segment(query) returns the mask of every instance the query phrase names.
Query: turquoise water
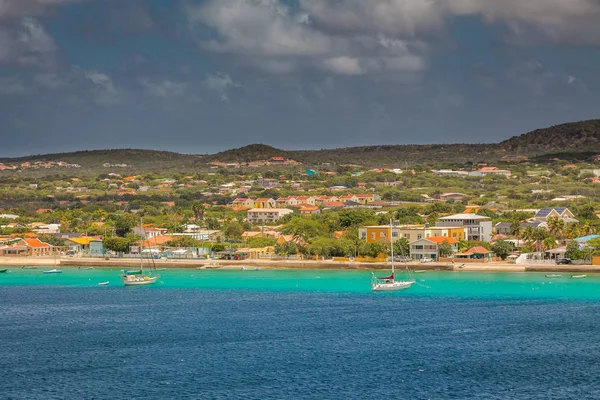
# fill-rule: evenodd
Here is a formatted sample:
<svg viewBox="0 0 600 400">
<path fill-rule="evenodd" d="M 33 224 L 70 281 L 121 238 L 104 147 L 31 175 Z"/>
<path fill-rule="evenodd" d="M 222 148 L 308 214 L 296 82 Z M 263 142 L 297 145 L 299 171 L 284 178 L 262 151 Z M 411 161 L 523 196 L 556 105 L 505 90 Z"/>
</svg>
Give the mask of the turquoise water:
<svg viewBox="0 0 600 400">
<path fill-rule="evenodd" d="M 439 296 L 486 298 L 529 298 L 600 299 L 600 275 L 590 274 L 584 279 L 572 279 L 571 274 L 565 273 L 559 278 L 547 278 L 544 273 L 500 273 L 429 271 L 422 274 L 413 274 L 417 282 L 410 290 L 393 293 L 377 294 L 381 295 L 430 297 Z M 371 271 L 341 270 L 238 270 L 228 269 L 216 270 L 171 269 L 159 272 L 161 277 L 158 283 L 143 289 L 189 288 L 208 289 L 237 289 L 267 291 L 366 293 L 370 292 Z M 44 270 L 53 269 L 49 267 L 39 267 L 35 269 L 23 269 L 19 267 L 9 267 L 9 273 L 0 274 L 0 286 L 8 285 L 17 286 L 42 285 L 77 287 L 98 287 L 100 282 L 110 281 L 109 287 L 122 286 L 119 276 L 120 269 L 97 268 L 92 270 L 84 270 L 62 267 L 63 274 L 43 274 Z"/>
<path fill-rule="evenodd" d="M 600 399 L 600 346 L 596 343 L 600 326 L 600 277 L 589 275 L 588 279 L 546 278 L 544 274 L 445 272 L 415 274 L 418 283 L 408 290 L 392 293 L 371 293 L 369 271 L 277 270 L 162 270 L 162 282 L 146 287 L 122 287 L 118 269 L 81 270 L 63 267 L 64 274 L 43 275 L 44 268 L 29 271 L 13 267 L 8 274 L 0 274 L 0 368 L 3 372 L 0 398 L 13 399 L 305 399 L 331 400 L 364 399 Z M 110 281 L 110 286 L 96 286 L 102 281 Z"/>
</svg>

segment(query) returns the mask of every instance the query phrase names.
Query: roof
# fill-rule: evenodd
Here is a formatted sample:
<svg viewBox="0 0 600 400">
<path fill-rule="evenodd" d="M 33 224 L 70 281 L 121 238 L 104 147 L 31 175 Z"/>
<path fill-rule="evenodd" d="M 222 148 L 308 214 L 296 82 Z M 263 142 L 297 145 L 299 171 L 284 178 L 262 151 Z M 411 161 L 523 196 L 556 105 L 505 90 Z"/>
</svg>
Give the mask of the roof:
<svg viewBox="0 0 600 400">
<path fill-rule="evenodd" d="M 24 238 L 23 240 L 26 242 L 29 247 L 39 248 L 52 247 L 50 244 L 43 242 L 36 238 Z"/>
<path fill-rule="evenodd" d="M 289 212 L 289 213 L 293 212 L 293 210 L 285 208 L 253 208 L 247 211 L 250 212 L 276 212 L 280 213 L 282 211 Z"/>
<path fill-rule="evenodd" d="M 444 236 L 438 236 L 434 237 L 429 237 L 425 239 L 429 241 L 438 244 L 442 244 L 440 243 L 448 242 L 449 244 L 453 244 L 458 243 L 458 240 L 457 239 Z"/>
<path fill-rule="evenodd" d="M 101 239 L 94 237 L 79 237 L 75 238 L 69 238 L 68 240 L 77 244 L 84 245 L 88 245 L 93 241 L 98 241 Z"/>
<path fill-rule="evenodd" d="M 573 239 L 578 242 L 586 242 L 593 239 L 600 237 L 600 235 L 598 234 L 590 234 L 592 235 L 588 235 L 581 237 Z"/>
<path fill-rule="evenodd" d="M 469 249 L 463 254 L 487 254 L 492 253 L 492 252 L 481 246 L 476 246 L 474 247 Z"/>
<path fill-rule="evenodd" d="M 492 219 L 488 217 L 475 214 L 468 214 L 464 213 L 466 214 L 456 214 L 440 218 L 438 219 L 443 220 L 452 220 L 456 219 L 469 220 L 488 220 Z"/>
</svg>

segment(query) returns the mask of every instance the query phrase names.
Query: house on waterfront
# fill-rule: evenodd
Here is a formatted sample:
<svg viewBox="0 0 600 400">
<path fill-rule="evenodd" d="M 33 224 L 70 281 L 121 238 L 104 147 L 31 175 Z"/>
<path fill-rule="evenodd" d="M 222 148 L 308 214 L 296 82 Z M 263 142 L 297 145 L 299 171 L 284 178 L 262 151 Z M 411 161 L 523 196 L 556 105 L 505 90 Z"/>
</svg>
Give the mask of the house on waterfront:
<svg viewBox="0 0 600 400">
<path fill-rule="evenodd" d="M 467 228 L 463 226 L 431 226 L 426 224 L 422 225 L 402 225 L 394 226 L 392 230 L 392 240 L 395 241 L 401 238 L 405 238 L 411 243 L 418 240 L 439 237 L 452 239 L 457 241 L 464 240 L 467 236 Z M 364 226 L 359 228 L 359 238 L 369 243 L 375 242 L 390 243 L 390 225 L 383 225 L 381 226 Z"/>
<path fill-rule="evenodd" d="M 457 253 L 453 256 L 457 259 L 473 259 L 487 261 L 492 261 L 493 252 L 481 246 L 476 246 L 470 249 L 469 249 L 461 253 Z"/>
<path fill-rule="evenodd" d="M 492 222 L 491 218 L 474 214 L 457 214 L 439 218 L 436 222 L 436 227 L 461 226 L 467 228 L 467 235 L 466 240 L 490 241 L 492 236 Z"/>
<path fill-rule="evenodd" d="M 439 254 L 440 246 L 446 242 L 451 245 L 454 254 L 458 251 L 458 240 L 452 238 L 441 236 L 437 237 L 431 237 L 417 240 L 411 243 L 410 244 L 410 256 L 412 259 L 419 260 L 423 258 L 430 258 L 433 260 L 439 260 L 440 256 Z"/>
</svg>

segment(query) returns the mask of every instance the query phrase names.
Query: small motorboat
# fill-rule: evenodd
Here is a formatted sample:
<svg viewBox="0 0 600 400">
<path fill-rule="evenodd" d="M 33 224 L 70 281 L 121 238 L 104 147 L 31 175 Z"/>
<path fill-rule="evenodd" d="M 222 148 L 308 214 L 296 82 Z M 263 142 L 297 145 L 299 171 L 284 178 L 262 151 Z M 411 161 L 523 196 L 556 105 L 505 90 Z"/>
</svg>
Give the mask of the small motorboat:
<svg viewBox="0 0 600 400">
<path fill-rule="evenodd" d="M 77 269 L 84 270 L 92 270 L 95 268 L 93 267 L 80 267 Z"/>
<path fill-rule="evenodd" d="M 37 267 L 33 266 L 23 266 L 22 269 L 37 269 Z"/>
<path fill-rule="evenodd" d="M 425 270 L 415 270 L 414 273 L 424 273 L 427 271 Z"/>
<path fill-rule="evenodd" d="M 100 286 L 104 286 L 109 285 L 109 281 L 105 281 L 107 282 L 101 282 L 97 284 Z"/>
<path fill-rule="evenodd" d="M 572 275 L 571 278 L 576 279 L 582 279 L 587 277 L 587 275 L 583 274 L 579 275 Z"/>
<path fill-rule="evenodd" d="M 7 273 L 8 271 L 8 269 L 0 269 L 0 273 Z"/>
<path fill-rule="evenodd" d="M 155 271 L 165 271 L 168 269 L 166 268 L 159 268 L 155 269 Z"/>
<path fill-rule="evenodd" d="M 63 272 L 62 270 L 56 269 L 51 269 L 53 270 L 43 271 L 44 274 L 58 274 Z"/>
<path fill-rule="evenodd" d="M 560 274 L 546 274 L 545 277 L 548 278 L 558 278 L 563 276 Z"/>
</svg>

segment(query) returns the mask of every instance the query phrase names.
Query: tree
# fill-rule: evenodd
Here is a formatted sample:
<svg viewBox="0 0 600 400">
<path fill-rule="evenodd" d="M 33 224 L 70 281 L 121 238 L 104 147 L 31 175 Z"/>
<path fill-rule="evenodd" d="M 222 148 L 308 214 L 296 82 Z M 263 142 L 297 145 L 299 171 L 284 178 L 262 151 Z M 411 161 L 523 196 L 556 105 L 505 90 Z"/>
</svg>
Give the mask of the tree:
<svg viewBox="0 0 600 400">
<path fill-rule="evenodd" d="M 373 242 L 371 243 L 367 243 L 361 250 L 362 254 L 371 257 L 375 258 L 376 257 L 380 254 L 389 254 L 389 250 L 388 246 L 382 243 L 378 242 Z"/>
<path fill-rule="evenodd" d="M 444 241 L 438 245 L 438 250 L 440 258 L 441 257 L 449 257 L 453 255 L 454 251 L 454 250 L 451 244 L 446 240 Z"/>
<path fill-rule="evenodd" d="M 580 249 L 579 244 L 575 241 L 569 241 L 567 244 L 566 248 L 565 257 L 570 259 L 573 260 L 583 259 L 585 256 L 585 252 Z"/>
<path fill-rule="evenodd" d="M 512 222 L 509 228 L 509 232 L 510 234 L 518 239 L 520 237 L 521 229 L 519 221 L 518 220 L 516 221 L 512 221 Z"/>
<path fill-rule="evenodd" d="M 410 253 L 410 245 L 408 239 L 407 239 L 403 237 L 397 240 L 393 243 L 394 255 L 397 256 L 404 256 L 408 257 Z"/>
<path fill-rule="evenodd" d="M 115 215 L 111 218 L 114 222 L 115 234 L 120 237 L 124 237 L 131 232 L 134 225 L 131 219 L 124 215 Z"/>
<path fill-rule="evenodd" d="M 298 245 L 294 242 L 290 241 L 282 244 L 277 244 L 275 247 L 275 253 L 283 256 L 294 255 L 298 253 Z"/>
<path fill-rule="evenodd" d="M 167 246 L 176 247 L 201 247 L 201 242 L 200 242 L 189 236 L 179 236 L 174 239 L 166 243 Z"/>
<path fill-rule="evenodd" d="M 256 237 L 249 240 L 248 241 L 247 246 L 250 248 L 263 248 L 269 246 L 275 246 L 276 242 L 277 242 L 276 239 L 267 237 Z"/>
<path fill-rule="evenodd" d="M 318 222 L 318 221 L 311 218 L 296 216 L 291 219 L 281 231 L 285 234 L 292 235 L 296 238 L 299 238 L 306 242 L 308 242 L 313 239 L 327 234 L 323 225 Z"/>
<path fill-rule="evenodd" d="M 119 253 L 123 253 L 129 251 L 130 246 L 136 242 L 136 237 L 109 237 L 103 239 L 103 243 L 105 248 L 112 251 Z"/>
<path fill-rule="evenodd" d="M 244 231 L 243 227 L 240 223 L 236 221 L 231 221 L 226 227 L 224 231 L 226 237 L 229 238 L 238 240 L 241 239 L 242 235 Z"/>
<path fill-rule="evenodd" d="M 511 242 L 506 241 L 502 240 L 497 240 L 499 241 L 495 242 L 491 249 L 495 254 L 503 260 L 505 260 L 510 254 L 513 250 L 513 246 Z"/>
<path fill-rule="evenodd" d="M 204 204 L 198 202 L 194 202 L 192 205 L 192 211 L 194 215 L 195 220 L 199 222 L 200 221 L 204 220 L 205 208 Z"/>
<path fill-rule="evenodd" d="M 564 220 L 561 219 L 557 217 L 550 217 L 547 222 L 550 234 L 559 239 L 560 239 L 565 236 L 564 235 L 565 229 L 565 225 Z"/>
</svg>

